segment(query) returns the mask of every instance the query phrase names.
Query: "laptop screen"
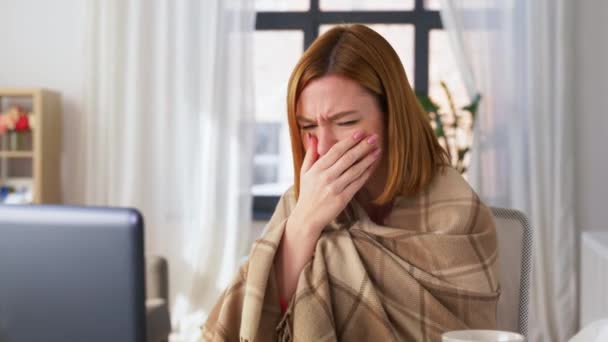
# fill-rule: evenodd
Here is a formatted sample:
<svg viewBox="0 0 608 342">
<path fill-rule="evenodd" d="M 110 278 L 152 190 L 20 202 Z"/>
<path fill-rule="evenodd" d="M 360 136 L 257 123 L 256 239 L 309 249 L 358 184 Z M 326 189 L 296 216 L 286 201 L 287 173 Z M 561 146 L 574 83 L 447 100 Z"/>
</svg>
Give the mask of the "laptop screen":
<svg viewBox="0 0 608 342">
<path fill-rule="evenodd" d="M 39 341 L 132 341 L 141 342 L 145 341 L 143 221 L 141 216 L 136 210 L 130 209 L 54 206 L 5 206 L 0 206 L 0 342 Z"/>
</svg>

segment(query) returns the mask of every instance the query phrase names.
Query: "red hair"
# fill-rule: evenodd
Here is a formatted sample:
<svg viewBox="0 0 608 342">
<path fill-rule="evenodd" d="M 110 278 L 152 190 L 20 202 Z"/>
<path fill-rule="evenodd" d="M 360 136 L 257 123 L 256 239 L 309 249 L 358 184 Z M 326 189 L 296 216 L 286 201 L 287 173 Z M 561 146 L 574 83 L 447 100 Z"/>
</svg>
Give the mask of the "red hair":
<svg viewBox="0 0 608 342">
<path fill-rule="evenodd" d="M 429 122 L 427 114 L 420 105 L 409 83 L 403 66 L 397 54 L 388 42 L 379 34 L 366 26 L 355 24 L 335 27 L 316 39 L 304 53 L 292 72 L 288 85 L 287 108 L 292 148 L 295 182 L 294 187 L 296 199 L 299 195 L 300 181 L 300 172 L 305 152 L 302 142 L 301 131 L 296 119 L 296 108 L 300 95 L 305 87 L 313 80 L 329 74 L 337 74 L 355 81 L 376 96 L 385 115 L 386 153 L 388 172 L 386 184 L 382 193 L 373 202 L 377 204 L 383 204 L 392 200 L 395 196 L 415 194 L 428 185 L 442 165 L 449 165 L 448 155 L 439 143 Z"/>
</svg>

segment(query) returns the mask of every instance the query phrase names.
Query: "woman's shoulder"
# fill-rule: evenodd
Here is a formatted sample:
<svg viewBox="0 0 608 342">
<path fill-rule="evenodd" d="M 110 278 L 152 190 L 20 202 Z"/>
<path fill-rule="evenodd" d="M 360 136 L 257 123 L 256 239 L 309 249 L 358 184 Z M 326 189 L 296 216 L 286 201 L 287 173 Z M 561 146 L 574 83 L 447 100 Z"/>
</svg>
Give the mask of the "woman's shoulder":
<svg viewBox="0 0 608 342">
<path fill-rule="evenodd" d="M 411 222 L 415 216 L 421 219 L 417 222 L 423 222 L 425 226 L 422 230 L 433 231 L 441 231 L 453 233 L 476 230 L 470 226 L 475 226 L 477 220 L 486 221 L 491 220 L 491 213 L 463 176 L 458 171 L 451 167 L 442 167 L 437 173 L 429 185 L 424 189 L 414 196 L 397 199 L 394 209 L 395 219 L 402 222 L 407 221 Z"/>
<path fill-rule="evenodd" d="M 439 200 L 446 200 L 460 198 L 469 198 L 476 197 L 477 195 L 468 182 L 457 170 L 450 166 L 445 166 L 439 169 L 433 180 L 429 185 L 427 192 L 431 195 Z"/>
<path fill-rule="evenodd" d="M 399 204 L 407 206 L 409 204 L 418 203 L 423 200 L 427 201 L 449 201 L 470 198 L 477 195 L 475 193 L 469 184 L 459 172 L 450 166 L 443 166 L 437 170 L 437 171 L 430 183 L 416 194 L 407 196 L 397 196 L 395 200 Z"/>
</svg>

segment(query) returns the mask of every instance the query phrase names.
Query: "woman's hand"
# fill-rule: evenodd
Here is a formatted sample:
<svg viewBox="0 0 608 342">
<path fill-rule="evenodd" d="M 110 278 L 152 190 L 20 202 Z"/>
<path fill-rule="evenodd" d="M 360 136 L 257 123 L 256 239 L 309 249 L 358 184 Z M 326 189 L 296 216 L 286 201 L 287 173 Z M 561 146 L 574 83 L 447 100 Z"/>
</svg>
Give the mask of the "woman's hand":
<svg viewBox="0 0 608 342">
<path fill-rule="evenodd" d="M 277 268 L 277 279 L 280 297 L 287 301 L 295 292 L 299 275 L 306 264 L 311 259 L 318 239 L 324 227 L 339 215 L 353 197 L 369 178 L 373 170 L 373 165 L 380 155 L 380 150 L 377 146 L 377 134 L 366 138 L 364 132 L 358 131 L 353 136 L 335 144 L 326 154 L 319 158 L 317 151 L 317 139 L 309 136 L 307 150 L 301 170 L 299 198 L 287 221 L 285 229 L 275 260 L 275 264 Z"/>
<path fill-rule="evenodd" d="M 377 145 L 378 136 L 374 135 L 367 137 L 363 131 L 357 131 L 352 136 L 337 143 L 324 155 L 319 158 L 317 151 L 317 141 L 315 137 L 308 135 L 308 146 L 301 170 L 299 197 L 290 217 L 291 223 L 299 222 L 293 226 L 308 229 L 314 236 L 318 236 L 324 227 L 339 215 L 353 197 L 363 186 L 372 174 L 374 162 L 379 158 L 381 152 Z"/>
</svg>

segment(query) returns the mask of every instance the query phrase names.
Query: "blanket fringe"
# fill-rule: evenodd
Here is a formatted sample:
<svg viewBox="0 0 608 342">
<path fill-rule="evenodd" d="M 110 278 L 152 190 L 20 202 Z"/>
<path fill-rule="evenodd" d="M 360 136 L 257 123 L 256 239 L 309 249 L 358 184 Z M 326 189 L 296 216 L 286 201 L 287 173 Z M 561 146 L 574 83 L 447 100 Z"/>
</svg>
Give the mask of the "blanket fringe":
<svg viewBox="0 0 608 342">
<path fill-rule="evenodd" d="M 293 338 L 290 323 L 289 325 L 291 312 L 289 310 L 283 317 L 279 324 L 278 324 L 276 328 L 278 340 L 280 342 L 291 342 Z"/>
</svg>

